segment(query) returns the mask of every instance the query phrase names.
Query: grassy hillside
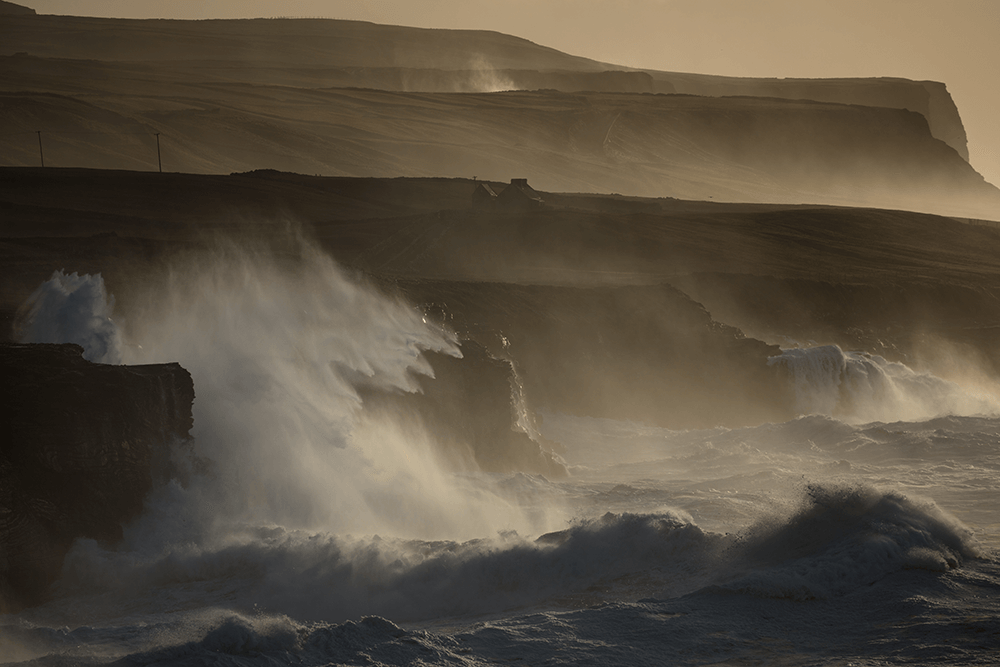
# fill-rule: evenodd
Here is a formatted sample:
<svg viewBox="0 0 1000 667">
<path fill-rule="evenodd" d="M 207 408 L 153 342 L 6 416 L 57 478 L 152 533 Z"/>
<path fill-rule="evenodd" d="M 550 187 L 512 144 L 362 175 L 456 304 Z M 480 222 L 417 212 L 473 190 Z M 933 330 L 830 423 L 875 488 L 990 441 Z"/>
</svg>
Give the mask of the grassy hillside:
<svg viewBox="0 0 1000 667">
<path fill-rule="evenodd" d="M 97 92 L 73 95 L 16 92 L 0 94 L 0 113 L 9 129 L 0 140 L 10 165 L 39 165 L 39 127 L 47 166 L 157 169 L 157 131 L 163 170 L 196 173 L 229 173 L 268 168 L 312 174 L 352 176 L 471 177 L 504 181 L 516 176 L 529 177 L 542 189 L 752 202 L 821 203 L 894 207 L 987 218 L 1000 209 L 1000 191 L 985 182 L 956 152 L 929 136 L 924 118 L 913 112 L 837 104 L 752 98 L 723 98 L 615 93 L 516 92 L 481 94 L 399 93 L 362 89 L 313 89 L 239 84 L 161 83 L 155 96 L 152 84 L 114 78 L 102 85 L 119 91 L 101 92 L 101 84 L 84 84 Z"/>
<path fill-rule="evenodd" d="M 943 85 L 894 79 L 810 81 L 733 79 L 662 72 L 627 72 L 494 32 L 428 30 L 326 20 L 140 21 L 26 15 L 7 19 L 0 28 L 0 115 L 7 130 L 0 138 L 2 162 L 14 166 L 40 165 L 39 133 L 47 166 L 158 170 L 157 133 L 163 170 L 194 173 L 225 173 L 265 168 L 324 175 L 477 177 L 498 180 L 524 175 L 544 189 L 738 201 L 880 206 L 988 218 L 1000 216 L 1000 193 L 965 163 L 964 131 Z M 509 88 L 545 88 L 534 92 L 492 92 Z M 696 92 L 707 97 L 651 93 Z"/>
</svg>

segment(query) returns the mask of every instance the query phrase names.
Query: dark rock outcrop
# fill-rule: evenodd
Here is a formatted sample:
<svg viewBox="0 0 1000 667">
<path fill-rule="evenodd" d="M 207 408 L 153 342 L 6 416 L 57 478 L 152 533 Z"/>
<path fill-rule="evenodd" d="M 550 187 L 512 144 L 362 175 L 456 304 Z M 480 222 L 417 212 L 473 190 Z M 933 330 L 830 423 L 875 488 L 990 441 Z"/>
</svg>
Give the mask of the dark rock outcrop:
<svg viewBox="0 0 1000 667">
<path fill-rule="evenodd" d="M 27 345 L 5 344 L 0 345 L 0 584 L 0 613 L 41 601 L 48 585 L 58 577 L 63 559 L 74 539 L 83 537 L 112 542 L 121 538 L 122 524 L 138 515 L 157 475 L 168 475 L 170 443 L 187 437 L 192 424 L 193 385 L 190 374 L 176 363 L 139 366 L 96 365 L 85 360 L 78 345 Z"/>
<path fill-rule="evenodd" d="M 362 386 L 359 390 L 368 414 L 387 414 L 405 423 L 413 421 L 428 433 L 442 450 L 441 454 L 458 468 L 471 467 L 490 472 L 521 471 L 559 477 L 566 475 L 566 469 L 553 455 L 517 426 L 521 389 L 511 362 L 491 355 L 486 348 L 471 339 L 461 343 L 462 358 L 434 352 L 424 352 L 424 356 L 433 368 L 434 377 L 417 376 L 420 392 L 406 393 Z M 522 418 L 531 419 L 526 413 Z"/>
</svg>

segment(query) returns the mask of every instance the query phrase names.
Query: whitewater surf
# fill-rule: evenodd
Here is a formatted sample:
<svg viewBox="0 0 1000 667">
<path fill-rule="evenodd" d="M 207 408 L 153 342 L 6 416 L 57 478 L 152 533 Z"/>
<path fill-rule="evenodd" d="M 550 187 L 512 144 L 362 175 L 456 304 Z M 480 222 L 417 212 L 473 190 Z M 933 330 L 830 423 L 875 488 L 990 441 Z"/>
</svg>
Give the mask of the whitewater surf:
<svg viewBox="0 0 1000 667">
<path fill-rule="evenodd" d="M 605 664 L 990 664 L 1000 646 L 1000 527 L 994 514 L 1000 497 L 1000 416 L 994 396 L 875 356 L 826 347 L 789 349 L 771 360 L 790 378 L 799 418 L 751 427 L 679 431 L 619 420 L 542 412 L 537 436 L 554 445 L 569 475 L 559 479 L 521 472 L 489 473 L 447 457 L 418 422 L 367 415 L 357 382 L 404 394 L 418 389 L 416 378 L 431 371 L 425 353 L 460 354 L 457 335 L 417 309 L 346 274 L 324 255 L 302 242 L 293 262 L 230 243 L 180 261 L 126 315 L 119 317 L 100 277 L 57 273 L 32 296 L 21 332 L 27 342 L 78 342 L 94 362 L 132 364 L 177 361 L 192 373 L 196 390 L 192 449 L 175 449 L 177 476 L 157 488 L 117 546 L 81 539 L 74 544 L 45 604 L 0 617 L 0 660 L 12 664 L 62 665 L 217 664 Z"/>
</svg>

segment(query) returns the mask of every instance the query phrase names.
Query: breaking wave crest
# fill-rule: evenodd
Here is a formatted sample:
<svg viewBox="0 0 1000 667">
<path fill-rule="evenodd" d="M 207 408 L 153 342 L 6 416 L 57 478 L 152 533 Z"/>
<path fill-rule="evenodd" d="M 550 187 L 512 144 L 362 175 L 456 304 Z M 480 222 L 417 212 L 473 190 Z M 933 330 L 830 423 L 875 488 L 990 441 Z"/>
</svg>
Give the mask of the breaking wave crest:
<svg viewBox="0 0 1000 667">
<path fill-rule="evenodd" d="M 980 552 L 972 533 L 957 520 L 945 513 L 932 502 L 915 500 L 893 491 L 881 491 L 869 486 L 835 486 L 809 485 L 798 507 L 791 515 L 759 521 L 741 534 L 731 550 L 739 561 L 752 565 L 752 569 L 721 585 L 722 590 L 769 597 L 800 599 L 820 599 L 848 594 L 903 569 L 942 571 L 959 566 L 966 559 L 978 557 Z"/>
<path fill-rule="evenodd" d="M 682 512 L 607 514 L 599 518 L 577 521 L 565 529 L 533 540 L 511 533 L 463 542 L 350 536 L 251 526 L 215 545 L 174 544 L 158 552 L 104 551 L 91 541 L 79 541 L 68 559 L 60 586 L 64 595 L 100 592 L 132 601 L 137 591 L 173 590 L 179 606 L 188 594 L 203 602 L 213 598 L 241 608 L 305 619 L 333 621 L 375 614 L 405 621 L 522 610 L 537 606 L 587 606 L 613 595 L 620 599 L 720 592 L 805 600 L 843 596 L 906 568 L 942 572 L 980 554 L 972 533 L 932 504 L 870 487 L 807 486 L 800 501 L 734 534 L 707 533 Z"/>
</svg>

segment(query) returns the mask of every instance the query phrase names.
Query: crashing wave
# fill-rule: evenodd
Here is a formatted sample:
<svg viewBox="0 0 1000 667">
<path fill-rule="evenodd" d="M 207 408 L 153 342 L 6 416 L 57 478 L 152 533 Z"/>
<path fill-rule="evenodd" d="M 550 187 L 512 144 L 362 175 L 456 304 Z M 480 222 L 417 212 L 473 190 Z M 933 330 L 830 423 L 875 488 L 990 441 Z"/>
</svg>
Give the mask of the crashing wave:
<svg viewBox="0 0 1000 667">
<path fill-rule="evenodd" d="M 928 373 L 920 373 L 899 362 L 891 362 L 880 356 L 861 352 L 848 352 L 835 345 L 789 349 L 769 360 L 769 365 L 781 367 L 790 375 L 795 391 L 795 408 L 798 413 L 827 415 L 855 423 L 923 420 L 947 414 L 970 415 L 996 413 L 999 407 L 991 400 L 970 394 L 957 384 Z"/>
</svg>

